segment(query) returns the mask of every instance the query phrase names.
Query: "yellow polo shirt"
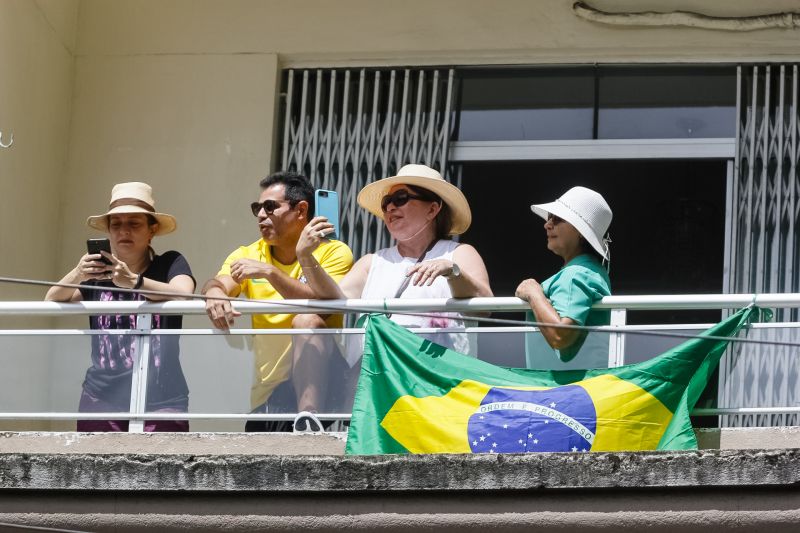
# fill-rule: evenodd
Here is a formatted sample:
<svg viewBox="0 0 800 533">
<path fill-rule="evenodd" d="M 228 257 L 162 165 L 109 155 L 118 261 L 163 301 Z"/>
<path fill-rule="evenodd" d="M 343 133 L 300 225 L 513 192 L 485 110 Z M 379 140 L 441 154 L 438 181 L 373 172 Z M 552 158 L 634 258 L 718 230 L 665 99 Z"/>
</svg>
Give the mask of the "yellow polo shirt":
<svg viewBox="0 0 800 533">
<path fill-rule="evenodd" d="M 254 408 L 264 403 L 279 384 L 289 379 L 292 366 L 291 335 L 255 335 L 254 342 L 255 377 L 251 395 L 251 406 Z M 297 261 L 288 265 L 282 264 L 272 257 L 270 246 L 261 239 L 247 246 L 240 247 L 228 256 L 217 275 L 230 275 L 230 265 L 239 258 L 252 259 L 273 265 L 292 278 L 305 282 L 301 267 Z M 353 253 L 345 243 L 334 239 L 321 244 L 312 254 L 331 277 L 338 283 L 353 265 Z M 283 298 L 267 279 L 245 279 L 240 285 L 242 295 L 255 300 L 279 300 Z M 270 314 L 252 315 L 252 325 L 253 329 L 264 328 L 291 328 L 294 314 Z M 343 321 L 342 315 L 331 315 L 325 320 L 328 327 L 342 327 Z"/>
</svg>

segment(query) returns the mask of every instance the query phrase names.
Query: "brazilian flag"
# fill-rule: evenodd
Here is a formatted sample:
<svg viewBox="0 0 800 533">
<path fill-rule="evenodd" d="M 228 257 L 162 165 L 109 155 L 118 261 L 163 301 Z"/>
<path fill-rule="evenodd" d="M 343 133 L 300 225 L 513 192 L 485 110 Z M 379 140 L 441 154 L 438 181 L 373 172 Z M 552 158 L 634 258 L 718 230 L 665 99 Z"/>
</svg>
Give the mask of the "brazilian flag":
<svg viewBox="0 0 800 533">
<path fill-rule="evenodd" d="M 547 371 L 500 367 L 454 352 L 415 335 L 381 315 L 367 316 L 365 349 L 346 448 L 347 454 L 584 452 L 597 451 L 697 449 L 689 415 L 732 336 L 759 316 L 759 309 L 752 306 L 739 311 L 702 334 L 646 362 L 608 369 Z"/>
</svg>

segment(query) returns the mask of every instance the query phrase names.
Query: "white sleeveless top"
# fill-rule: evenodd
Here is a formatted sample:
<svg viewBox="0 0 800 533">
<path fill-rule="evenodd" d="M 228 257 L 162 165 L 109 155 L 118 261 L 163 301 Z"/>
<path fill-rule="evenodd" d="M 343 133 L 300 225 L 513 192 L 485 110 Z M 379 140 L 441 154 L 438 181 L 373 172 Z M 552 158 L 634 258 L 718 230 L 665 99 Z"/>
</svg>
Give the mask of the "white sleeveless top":
<svg viewBox="0 0 800 533">
<path fill-rule="evenodd" d="M 392 299 L 406 277 L 406 272 L 417 263 L 418 257 L 403 257 L 395 246 L 379 250 L 373 256 L 367 279 L 361 297 L 363 299 Z M 459 313 L 434 313 L 437 315 L 427 317 L 392 314 L 391 320 L 406 327 L 459 327 L 464 325 Z M 400 297 L 402 299 L 453 298 L 448 281 L 444 277 L 438 276 L 431 285 L 415 286 L 410 282 Z M 470 343 L 466 333 L 430 333 L 418 335 L 436 343 L 464 354 L 470 354 Z M 452 260 L 454 251 L 460 244 L 451 240 L 439 240 L 426 255 L 424 261 L 439 259 Z M 350 335 L 347 348 L 347 360 L 353 366 L 363 352 L 363 336 Z"/>
</svg>

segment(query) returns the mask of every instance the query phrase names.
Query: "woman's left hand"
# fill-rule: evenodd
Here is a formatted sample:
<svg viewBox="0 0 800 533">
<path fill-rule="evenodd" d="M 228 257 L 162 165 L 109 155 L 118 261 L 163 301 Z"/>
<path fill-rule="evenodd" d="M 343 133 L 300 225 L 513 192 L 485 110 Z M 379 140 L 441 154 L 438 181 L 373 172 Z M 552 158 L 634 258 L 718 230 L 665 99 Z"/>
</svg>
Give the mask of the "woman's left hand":
<svg viewBox="0 0 800 533">
<path fill-rule="evenodd" d="M 109 278 L 115 286 L 123 288 L 134 288 L 138 279 L 138 274 L 132 272 L 129 268 L 126 263 L 120 260 L 116 256 L 101 250 L 102 255 L 111 261 L 111 265 L 107 268 L 111 270 L 107 273 L 108 280 Z"/>
<path fill-rule="evenodd" d="M 435 259 L 418 263 L 411 267 L 407 272 L 407 276 L 414 276 L 412 280 L 413 285 L 418 286 L 426 285 L 430 286 L 438 276 L 450 276 L 453 271 L 453 262 L 446 259 Z"/>
<path fill-rule="evenodd" d="M 543 290 L 540 284 L 534 279 L 526 279 L 519 284 L 515 292 L 515 296 L 525 301 L 530 302 L 537 296 L 544 296 Z"/>
</svg>

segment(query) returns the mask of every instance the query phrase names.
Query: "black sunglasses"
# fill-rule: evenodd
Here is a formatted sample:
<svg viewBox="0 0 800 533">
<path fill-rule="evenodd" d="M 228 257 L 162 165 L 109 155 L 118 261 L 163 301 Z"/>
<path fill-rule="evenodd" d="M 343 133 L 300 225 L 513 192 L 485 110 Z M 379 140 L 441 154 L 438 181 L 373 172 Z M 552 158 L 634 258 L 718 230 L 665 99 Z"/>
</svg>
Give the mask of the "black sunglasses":
<svg viewBox="0 0 800 533">
<path fill-rule="evenodd" d="M 254 202 L 250 205 L 253 215 L 257 217 L 259 213 L 263 208 L 267 216 L 273 215 L 271 214 L 276 210 L 281 206 L 282 202 L 277 201 L 269 199 L 262 202 Z"/>
<path fill-rule="evenodd" d="M 547 221 L 552 222 L 553 225 L 556 225 L 564 221 L 563 220 L 563 219 L 551 213 L 548 216 Z"/>
<path fill-rule="evenodd" d="M 405 189 L 400 189 L 391 194 L 384 196 L 381 201 L 381 208 L 383 212 L 386 212 L 390 203 L 395 205 L 395 207 L 400 207 L 408 203 L 409 200 L 413 199 L 425 201 L 434 201 L 434 199 L 420 195 L 414 195 Z"/>
</svg>

